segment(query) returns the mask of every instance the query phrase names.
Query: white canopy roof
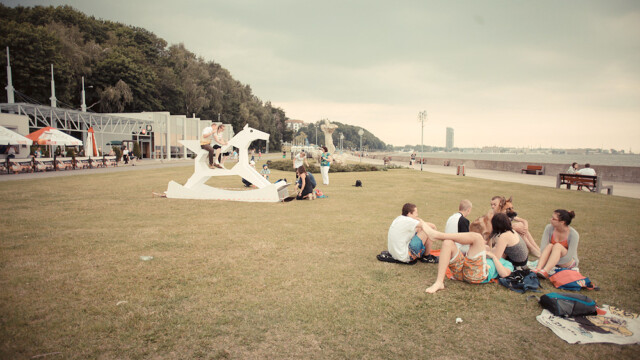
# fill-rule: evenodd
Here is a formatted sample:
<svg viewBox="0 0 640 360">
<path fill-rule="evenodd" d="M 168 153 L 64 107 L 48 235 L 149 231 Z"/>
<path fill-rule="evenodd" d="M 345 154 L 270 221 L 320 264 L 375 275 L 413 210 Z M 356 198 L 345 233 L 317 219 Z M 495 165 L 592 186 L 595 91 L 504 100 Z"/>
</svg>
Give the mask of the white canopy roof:
<svg viewBox="0 0 640 360">
<path fill-rule="evenodd" d="M 2 126 L 0 126 L 0 145 L 32 145 L 32 140 L 29 139 L 17 133 Z"/>
</svg>

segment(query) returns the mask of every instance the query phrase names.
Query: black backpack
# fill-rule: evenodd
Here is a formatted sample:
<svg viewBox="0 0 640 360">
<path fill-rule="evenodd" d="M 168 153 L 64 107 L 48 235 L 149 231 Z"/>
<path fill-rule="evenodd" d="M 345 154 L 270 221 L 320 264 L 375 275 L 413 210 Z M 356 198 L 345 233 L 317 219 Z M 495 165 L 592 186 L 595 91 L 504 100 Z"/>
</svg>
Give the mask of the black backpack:
<svg viewBox="0 0 640 360">
<path fill-rule="evenodd" d="M 356 180 L 355 185 L 355 187 L 362 187 L 362 183 L 361 180 Z"/>
<path fill-rule="evenodd" d="M 550 311 L 553 315 L 563 317 L 571 317 L 591 315 L 597 315 L 595 301 L 588 297 L 580 294 L 560 293 L 554 293 L 556 292 L 546 294 L 540 297 L 539 302 L 542 307 Z"/>
</svg>

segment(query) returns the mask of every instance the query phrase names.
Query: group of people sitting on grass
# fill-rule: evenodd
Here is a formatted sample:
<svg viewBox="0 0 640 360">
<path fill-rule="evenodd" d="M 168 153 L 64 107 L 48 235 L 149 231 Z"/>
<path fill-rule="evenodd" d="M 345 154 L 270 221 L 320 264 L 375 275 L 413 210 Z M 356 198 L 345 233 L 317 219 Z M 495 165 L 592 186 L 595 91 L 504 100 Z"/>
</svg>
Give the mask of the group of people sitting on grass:
<svg viewBox="0 0 640 360">
<path fill-rule="evenodd" d="M 577 248 L 579 240 L 578 232 L 569 225 L 575 216 L 575 212 L 562 209 L 553 211 L 549 224 L 545 227 L 539 247 L 528 244 L 523 235 L 514 229 L 514 224 L 518 222 L 517 217 L 510 218 L 505 212 L 497 211 L 498 207 L 493 207 L 490 223 L 492 228 L 487 240 L 478 232 L 469 232 L 469 222 L 466 218 L 470 212 L 472 205 L 470 201 L 464 199 L 459 206 L 459 212 L 451 216 L 447 222 L 444 233 L 437 231 L 435 225 L 419 218 L 417 206 L 410 203 L 404 204 L 401 215 L 392 222 L 388 234 L 388 250 L 395 260 L 402 262 L 410 262 L 420 259 L 426 262 L 438 262 L 436 281 L 426 289 L 426 293 L 434 293 L 445 288 L 444 283 L 445 276 L 448 268 L 453 279 L 475 284 L 486 283 L 498 277 L 507 277 L 516 269 L 526 269 L 531 248 L 538 253 L 539 259 L 536 267 L 530 270 L 538 274 L 540 278 L 548 278 L 550 271 L 556 267 L 571 268 L 578 266 Z M 442 241 L 439 259 L 435 261 L 430 253 L 432 245 L 435 240 Z M 523 228 L 528 234 L 528 226 Z"/>
</svg>

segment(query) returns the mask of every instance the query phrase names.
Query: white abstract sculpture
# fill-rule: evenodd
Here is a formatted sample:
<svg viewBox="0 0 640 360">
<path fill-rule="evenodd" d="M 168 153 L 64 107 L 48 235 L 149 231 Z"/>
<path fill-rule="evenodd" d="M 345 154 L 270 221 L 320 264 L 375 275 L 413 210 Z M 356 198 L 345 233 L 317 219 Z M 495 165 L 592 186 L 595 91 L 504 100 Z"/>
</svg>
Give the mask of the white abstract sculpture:
<svg viewBox="0 0 640 360">
<path fill-rule="evenodd" d="M 332 154 L 333 159 L 335 163 L 342 164 L 345 162 L 342 156 L 336 153 L 336 149 L 333 143 L 332 135 L 338 126 L 329 122 L 328 119 L 325 119 L 323 124 L 320 127 L 323 132 L 325 136 L 325 143 L 329 153 Z M 318 154 L 318 158 L 321 156 Z"/>
<path fill-rule="evenodd" d="M 230 140 L 227 146 L 220 150 L 224 153 L 228 149 L 234 147 L 238 148 L 239 160 L 237 164 L 230 169 L 212 169 L 208 167 L 208 151 L 201 149 L 199 140 L 181 140 L 180 143 L 196 154 L 194 173 L 183 186 L 171 180 L 165 193 L 167 198 L 218 200 L 253 202 L 279 202 L 289 195 L 286 181 L 280 181 L 272 184 L 249 165 L 248 148 L 251 142 L 258 139 L 268 141 L 270 134 L 246 126 Z M 255 185 L 257 189 L 247 190 L 230 190 L 211 187 L 205 184 L 211 177 L 220 176 L 232 176 L 230 175 L 240 176 Z"/>
<path fill-rule="evenodd" d="M 323 132 L 325 136 L 325 143 L 328 150 L 331 154 L 335 154 L 335 147 L 333 143 L 332 135 L 334 131 L 339 127 L 335 124 L 331 124 L 326 118 L 323 123 L 320 127 Z"/>
</svg>

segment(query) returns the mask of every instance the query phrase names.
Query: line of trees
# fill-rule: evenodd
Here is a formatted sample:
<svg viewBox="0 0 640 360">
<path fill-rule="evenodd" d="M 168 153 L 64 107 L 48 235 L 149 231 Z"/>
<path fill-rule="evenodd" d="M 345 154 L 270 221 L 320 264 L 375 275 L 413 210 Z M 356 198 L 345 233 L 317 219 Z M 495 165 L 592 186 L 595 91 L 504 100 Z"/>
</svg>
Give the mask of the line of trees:
<svg viewBox="0 0 640 360">
<path fill-rule="evenodd" d="M 331 123 L 337 125 L 338 127 L 333 134 L 334 145 L 338 148 L 340 143 L 340 133 L 344 134 L 343 145 L 344 149 L 349 149 L 360 150 L 360 136 L 357 132 L 361 129 L 364 130 L 362 138 L 362 147 L 371 150 L 387 150 L 387 145 L 369 131 L 360 127 L 331 121 Z M 315 143 L 316 135 L 316 129 L 317 131 L 317 145 L 325 145 L 325 137 L 320 127 L 323 121 L 319 120 L 314 123 L 311 123 L 301 127 L 297 133 L 298 134 L 304 134 L 308 139 L 310 143 Z"/>
<path fill-rule="evenodd" d="M 79 109 L 81 101 L 81 77 L 85 78 L 86 104 L 92 111 L 113 112 L 165 111 L 229 123 L 237 130 L 246 125 L 270 133 L 270 149 L 279 149 L 282 141 L 291 141 L 295 135 L 284 126 L 287 118 L 284 110 L 262 101 L 252 93 L 251 87 L 233 79 L 229 71 L 213 61 L 206 61 L 188 50 L 181 44 L 167 46 L 167 42 L 147 30 L 85 15 L 69 6 L 8 7 L 0 3 L 0 48 L 10 47 L 13 82 L 17 92 L 16 101 L 34 102 L 48 105 L 50 95 L 50 65 L 54 66 L 57 100 L 66 107 Z M 340 124 L 349 146 L 358 144 L 357 128 Z M 367 131 L 362 141 L 368 144 L 370 149 L 383 149 L 385 144 Z M 3 78 L 6 78 L 6 66 L 2 66 Z M 354 138 L 351 127 L 356 129 Z"/>
</svg>

